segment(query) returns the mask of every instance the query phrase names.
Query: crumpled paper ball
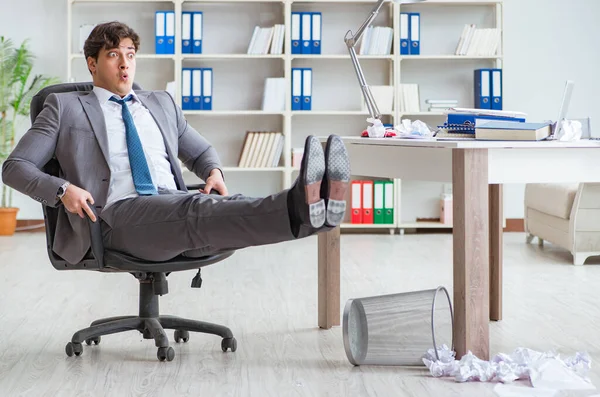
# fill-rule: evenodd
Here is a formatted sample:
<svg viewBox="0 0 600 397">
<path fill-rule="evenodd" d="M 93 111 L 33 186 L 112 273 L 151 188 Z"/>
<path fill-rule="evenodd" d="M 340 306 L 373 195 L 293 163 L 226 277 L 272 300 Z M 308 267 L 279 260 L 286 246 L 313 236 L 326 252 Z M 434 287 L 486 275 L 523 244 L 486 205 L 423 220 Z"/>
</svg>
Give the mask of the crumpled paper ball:
<svg viewBox="0 0 600 397">
<path fill-rule="evenodd" d="M 576 141 L 581 139 L 582 133 L 582 123 L 577 120 L 562 120 L 560 122 L 562 127 L 558 134 L 555 138 L 560 141 Z"/>
<path fill-rule="evenodd" d="M 388 138 L 392 137 L 429 138 L 433 136 L 433 133 L 425 123 L 419 120 L 413 121 L 406 119 L 402 120 L 402 124 L 393 128 L 386 128 L 381 121 L 381 120 L 373 118 L 368 118 L 367 121 L 373 125 L 368 126 L 367 129 L 362 132 L 361 137 L 367 137 L 380 138 L 384 137 Z"/>
<path fill-rule="evenodd" d="M 403 138 L 403 137 L 408 138 L 429 138 L 433 137 L 433 132 L 429 128 L 426 123 L 420 120 L 411 121 L 410 119 L 403 119 L 400 124 L 395 127 L 395 129 L 398 133 L 398 137 Z"/>
<path fill-rule="evenodd" d="M 383 125 L 383 124 L 379 119 L 369 118 L 368 117 L 367 122 L 371 123 L 372 125 L 367 127 L 367 132 L 369 137 L 380 138 L 385 136 L 386 129 Z"/>
</svg>

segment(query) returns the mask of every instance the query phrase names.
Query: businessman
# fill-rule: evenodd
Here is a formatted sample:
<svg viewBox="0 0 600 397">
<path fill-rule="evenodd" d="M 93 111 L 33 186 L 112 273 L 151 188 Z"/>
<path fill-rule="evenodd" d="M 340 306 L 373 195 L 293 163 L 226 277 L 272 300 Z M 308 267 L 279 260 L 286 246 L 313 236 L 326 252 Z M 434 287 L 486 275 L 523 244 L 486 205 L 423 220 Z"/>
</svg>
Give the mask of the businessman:
<svg viewBox="0 0 600 397">
<path fill-rule="evenodd" d="M 170 95 L 163 91 L 133 91 L 139 36 L 128 26 L 118 22 L 96 25 L 85 43 L 84 52 L 94 87 L 92 92 L 72 92 L 48 95 L 42 110 L 27 133 L 21 139 L 2 167 L 2 182 L 48 206 L 61 206 L 53 250 L 70 263 L 78 263 L 90 248 L 87 218 L 101 222 L 105 247 L 153 261 L 167 260 L 178 255 L 198 256 L 229 249 L 238 249 L 296 239 L 332 229 L 340 224 L 345 212 L 344 194 L 348 187 L 350 170 L 347 152 L 340 138 L 332 135 L 328 138 L 325 151 L 317 138 L 307 137 L 299 175 L 290 189 L 264 198 L 250 198 L 239 194 L 229 196 L 218 156 L 211 144 L 188 124 Z M 188 192 L 183 181 L 177 158 L 207 184 L 201 192 Z M 47 175 L 41 170 L 53 156 L 58 160 L 61 170 L 60 177 Z M 95 206 L 100 219 L 96 219 L 90 206 Z M 209 194 L 213 188 L 221 195 Z"/>
</svg>

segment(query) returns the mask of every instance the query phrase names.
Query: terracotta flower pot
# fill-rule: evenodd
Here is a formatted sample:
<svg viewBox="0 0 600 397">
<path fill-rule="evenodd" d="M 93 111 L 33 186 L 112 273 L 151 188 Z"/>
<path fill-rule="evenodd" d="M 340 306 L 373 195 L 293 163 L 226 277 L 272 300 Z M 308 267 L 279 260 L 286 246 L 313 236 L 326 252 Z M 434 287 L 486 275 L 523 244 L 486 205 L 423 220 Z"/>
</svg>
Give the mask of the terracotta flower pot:
<svg viewBox="0 0 600 397">
<path fill-rule="evenodd" d="M 9 207 L 11 208 L 0 208 L 0 236 L 12 236 L 15 232 L 17 221 L 16 219 L 19 208 Z"/>
</svg>

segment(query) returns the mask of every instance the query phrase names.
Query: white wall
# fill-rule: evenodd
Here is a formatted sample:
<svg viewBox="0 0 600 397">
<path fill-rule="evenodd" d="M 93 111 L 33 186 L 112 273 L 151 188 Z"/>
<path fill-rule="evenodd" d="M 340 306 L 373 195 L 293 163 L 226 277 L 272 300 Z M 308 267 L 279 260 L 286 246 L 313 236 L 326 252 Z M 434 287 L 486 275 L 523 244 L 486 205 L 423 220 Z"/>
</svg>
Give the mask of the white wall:
<svg viewBox="0 0 600 397">
<path fill-rule="evenodd" d="M 530 121 L 555 120 L 558 113 L 565 80 L 572 79 L 576 83 L 568 117 L 577 118 L 590 116 L 598 122 L 600 118 L 600 79 L 596 76 L 600 67 L 600 52 L 598 48 L 600 28 L 596 20 L 600 14 L 600 0 L 573 0 L 566 2 L 555 0 L 504 0 L 504 109 L 527 112 Z M 425 99 L 433 97 L 448 97 L 458 99 L 461 105 L 472 103 L 472 70 L 478 67 L 490 67 L 490 61 L 411 61 L 402 66 L 403 80 L 420 84 L 422 108 Z M 464 23 L 476 23 L 483 27 L 493 27 L 494 19 L 489 7 L 457 6 L 444 13 L 445 8 L 431 6 L 419 8 L 428 12 L 422 19 L 422 46 L 427 54 L 451 53 Z M 437 217 L 439 213 L 439 197 L 443 188 L 441 183 L 413 181 L 402 181 L 402 221 L 413 222 L 417 217 L 428 218 Z M 505 213 L 506 218 L 523 218 L 524 185 L 513 185 L 504 187 Z M 439 123 L 439 118 L 423 117 L 424 122 Z M 444 23 L 444 17 L 458 22 Z M 439 75 L 431 77 L 436 70 L 444 71 Z M 426 21 L 433 25 L 437 22 L 441 26 L 428 26 Z M 600 127 L 596 121 L 596 134 Z M 411 10 L 420 6 L 410 6 Z"/>
<path fill-rule="evenodd" d="M 65 79 L 67 72 L 67 49 L 65 45 L 67 34 L 66 28 L 67 14 L 67 0 L 28 0 L 22 1 L 0 0 L 0 35 L 11 38 L 16 45 L 20 45 L 23 40 L 30 39 L 29 46 L 36 57 L 33 73 L 50 75 Z M 17 219 L 43 219 L 42 206 L 36 201 L 17 192 L 13 192 L 13 205 L 20 208 Z M 22 130 L 16 134 L 21 136 L 30 125 L 29 121 L 26 119 L 22 121 Z M 27 23 L 22 16 L 27 15 Z"/>
<path fill-rule="evenodd" d="M 577 82 L 569 113 L 569 117 L 600 116 L 600 81 L 595 74 L 600 68 L 600 54 L 597 43 L 600 33 L 597 17 L 600 13 L 600 0 L 572 0 L 568 2 L 556 0 L 504 0 L 505 26 L 504 92 L 505 108 L 527 112 L 531 120 L 551 119 L 556 117 L 565 79 L 572 79 Z M 67 71 L 66 24 L 66 0 L 34 0 L 18 1 L 0 0 L 4 12 L 0 13 L 0 35 L 8 36 L 18 43 L 27 38 L 31 38 L 31 48 L 37 56 L 35 72 L 54 75 L 66 80 Z M 425 183 L 415 183 L 404 199 L 403 210 L 410 217 L 422 216 L 429 217 L 437 215 L 437 196 L 442 189 Z M 505 189 L 505 215 L 509 218 L 523 218 L 523 186 L 507 185 Z M 21 208 L 19 219 L 38 219 L 42 217 L 40 204 L 17 193 L 15 204 Z M 21 15 L 28 15 L 28 24 L 23 24 Z"/>
<path fill-rule="evenodd" d="M 505 69 L 504 76 L 505 108 L 526 111 L 532 120 L 556 119 L 565 80 L 572 79 L 576 83 L 568 117 L 576 118 L 589 116 L 600 121 L 600 79 L 597 74 L 600 69 L 600 53 L 598 42 L 600 35 L 600 25 L 597 20 L 600 15 L 600 0 L 571 0 L 567 2 L 556 0 L 505 0 Z M 524 187 L 520 185 L 506 185 L 505 190 L 505 213 L 507 218 L 523 218 L 523 197 Z M 596 130 L 600 129 L 600 124 L 596 123 Z M 560 168 L 560 158 L 556 165 Z"/>
</svg>

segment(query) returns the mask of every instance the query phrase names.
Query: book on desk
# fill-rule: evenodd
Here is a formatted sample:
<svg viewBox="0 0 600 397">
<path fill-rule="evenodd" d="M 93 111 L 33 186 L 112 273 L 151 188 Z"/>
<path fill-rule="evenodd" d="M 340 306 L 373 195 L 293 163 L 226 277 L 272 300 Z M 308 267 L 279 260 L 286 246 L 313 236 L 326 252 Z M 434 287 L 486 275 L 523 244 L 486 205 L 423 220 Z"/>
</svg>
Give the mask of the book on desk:
<svg viewBox="0 0 600 397">
<path fill-rule="evenodd" d="M 525 114 L 520 112 L 514 112 L 474 109 L 453 108 L 448 110 L 446 123 L 437 127 L 441 130 L 435 135 L 437 139 L 509 140 L 527 141 L 530 140 L 536 141 L 545 139 L 552 134 L 550 122 L 536 123 L 526 122 Z"/>
<path fill-rule="evenodd" d="M 507 111 L 498 111 L 477 109 L 459 108 L 450 108 L 446 113 L 446 120 L 443 125 L 437 127 L 447 130 L 450 133 L 475 134 L 475 130 L 476 126 L 492 121 L 501 121 L 522 122 L 526 121 L 524 113 L 511 112 Z"/>
<path fill-rule="evenodd" d="M 495 120 L 483 123 L 475 127 L 475 139 L 480 140 L 517 140 L 521 141 L 525 140 L 534 141 L 546 139 L 551 133 L 551 124 L 547 122 L 537 123 L 510 121 Z"/>
</svg>

